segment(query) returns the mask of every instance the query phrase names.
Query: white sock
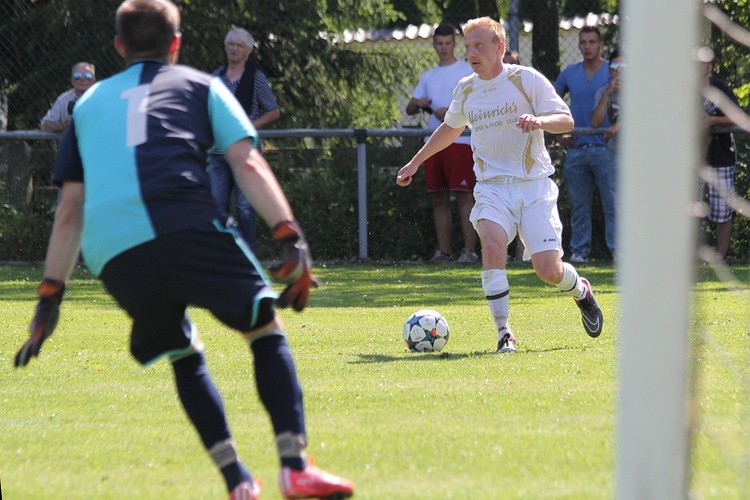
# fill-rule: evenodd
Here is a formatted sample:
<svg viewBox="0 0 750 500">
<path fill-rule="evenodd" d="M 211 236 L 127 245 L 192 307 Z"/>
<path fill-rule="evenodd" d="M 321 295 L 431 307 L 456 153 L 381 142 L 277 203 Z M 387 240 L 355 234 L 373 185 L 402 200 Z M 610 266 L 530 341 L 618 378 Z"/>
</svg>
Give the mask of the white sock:
<svg viewBox="0 0 750 500">
<path fill-rule="evenodd" d="M 586 292 L 586 289 L 583 283 L 579 278 L 579 276 L 575 268 L 569 263 L 563 263 L 563 277 L 560 283 L 556 285 L 562 292 L 572 295 L 576 299 L 582 298 Z"/>
<path fill-rule="evenodd" d="M 490 311 L 496 326 L 498 330 L 504 327 L 508 326 L 509 312 L 509 286 L 506 271 L 501 269 L 483 270 L 481 274 L 483 290 L 488 301 Z"/>
</svg>

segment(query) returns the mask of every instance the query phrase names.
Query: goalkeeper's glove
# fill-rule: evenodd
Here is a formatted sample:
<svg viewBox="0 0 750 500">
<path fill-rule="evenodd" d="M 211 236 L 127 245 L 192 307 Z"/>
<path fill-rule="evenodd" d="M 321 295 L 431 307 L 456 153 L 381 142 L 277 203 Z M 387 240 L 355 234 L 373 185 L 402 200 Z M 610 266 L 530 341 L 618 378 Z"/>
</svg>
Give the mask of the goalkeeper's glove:
<svg viewBox="0 0 750 500">
<path fill-rule="evenodd" d="M 36 307 L 35 314 L 29 328 L 30 336 L 15 356 L 14 365 L 18 367 L 27 365 L 31 358 L 39 354 L 42 344 L 54 331 L 59 318 L 59 306 L 62 301 L 66 285 L 60 281 L 45 278 L 40 284 L 38 288 L 39 301 Z"/>
<path fill-rule="evenodd" d="M 309 248 L 305 240 L 300 227 L 295 221 L 284 221 L 277 224 L 272 230 L 272 237 L 282 245 L 282 263 L 269 269 L 272 277 L 276 281 L 289 284 L 276 301 L 278 307 L 284 308 L 290 305 L 297 311 L 301 311 L 307 306 L 310 287 L 318 287 L 318 283 L 312 272 L 312 261 Z"/>
</svg>

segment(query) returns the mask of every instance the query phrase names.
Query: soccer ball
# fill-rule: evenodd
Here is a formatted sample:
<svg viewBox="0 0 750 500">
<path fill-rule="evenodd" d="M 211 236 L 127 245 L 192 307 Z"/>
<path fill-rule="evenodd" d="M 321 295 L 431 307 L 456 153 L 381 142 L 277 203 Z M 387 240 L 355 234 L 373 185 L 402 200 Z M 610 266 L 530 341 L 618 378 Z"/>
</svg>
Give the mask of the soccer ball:
<svg viewBox="0 0 750 500">
<path fill-rule="evenodd" d="M 434 310 L 424 309 L 416 312 L 409 316 L 403 328 L 403 336 L 407 346 L 410 350 L 419 352 L 428 351 L 439 351 L 443 349 L 449 338 L 450 333 L 448 324 L 446 320 L 441 314 Z"/>
</svg>

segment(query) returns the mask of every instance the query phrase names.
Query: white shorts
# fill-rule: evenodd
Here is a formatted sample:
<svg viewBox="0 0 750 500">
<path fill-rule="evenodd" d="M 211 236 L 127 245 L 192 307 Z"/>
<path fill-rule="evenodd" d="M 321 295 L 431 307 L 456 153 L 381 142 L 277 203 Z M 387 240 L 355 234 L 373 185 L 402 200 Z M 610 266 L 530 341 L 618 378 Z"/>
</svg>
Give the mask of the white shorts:
<svg viewBox="0 0 750 500">
<path fill-rule="evenodd" d="M 558 187 L 549 177 L 536 180 L 506 183 L 477 182 L 474 190 L 475 204 L 470 215 L 470 220 L 476 229 L 479 220 L 484 219 L 491 221 L 501 226 L 507 234 L 509 244 L 518 234 L 525 247 L 523 259 L 528 261 L 533 254 L 549 250 L 557 250 L 562 253 L 562 226 L 557 207 Z"/>
</svg>

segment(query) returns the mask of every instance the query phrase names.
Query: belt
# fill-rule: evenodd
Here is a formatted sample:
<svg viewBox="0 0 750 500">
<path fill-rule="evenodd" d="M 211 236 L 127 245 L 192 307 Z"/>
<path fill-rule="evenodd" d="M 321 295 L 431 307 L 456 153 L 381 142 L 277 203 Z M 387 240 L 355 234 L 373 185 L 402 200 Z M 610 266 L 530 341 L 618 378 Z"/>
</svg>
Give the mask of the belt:
<svg viewBox="0 0 750 500">
<path fill-rule="evenodd" d="M 572 148 L 575 149 L 587 149 L 595 147 L 605 147 L 607 146 L 603 144 L 599 144 L 585 143 L 587 144 L 577 145 Z"/>
<path fill-rule="evenodd" d="M 491 178 L 485 179 L 479 182 L 484 182 L 494 184 L 504 184 L 517 183 L 524 182 L 532 180 L 538 180 L 536 179 L 528 179 L 520 177 L 510 176 L 496 176 Z"/>
</svg>

